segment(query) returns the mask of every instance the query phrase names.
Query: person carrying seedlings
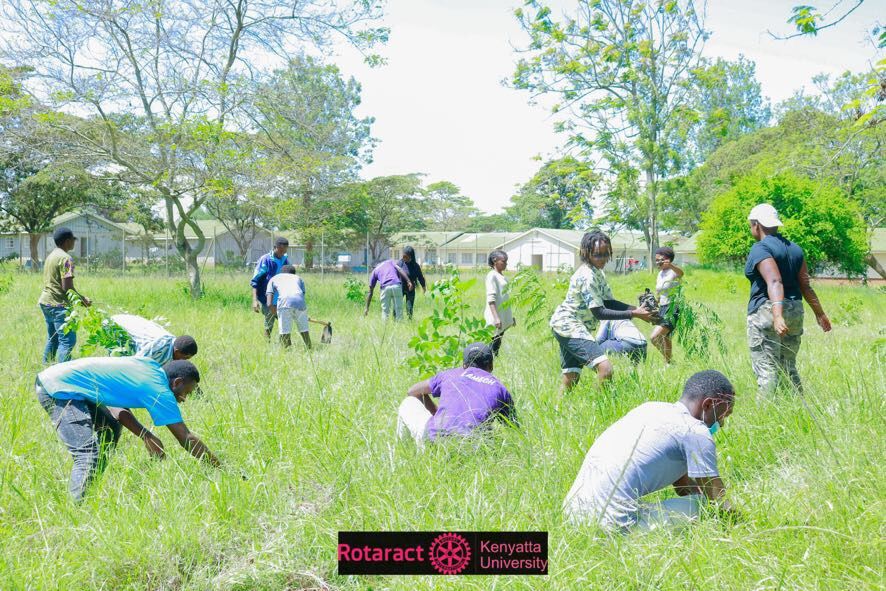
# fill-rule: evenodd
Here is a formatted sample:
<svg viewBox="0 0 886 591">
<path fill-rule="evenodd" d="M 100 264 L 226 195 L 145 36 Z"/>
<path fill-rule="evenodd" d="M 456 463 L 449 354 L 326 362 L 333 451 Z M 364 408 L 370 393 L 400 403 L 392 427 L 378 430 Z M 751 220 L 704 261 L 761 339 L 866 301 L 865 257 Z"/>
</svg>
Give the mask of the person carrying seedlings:
<svg viewBox="0 0 886 591">
<path fill-rule="evenodd" d="M 380 284 L 380 295 L 382 315 L 382 319 L 386 319 L 392 315 L 396 321 L 402 319 L 403 291 L 403 284 L 410 291 L 414 287 L 409 277 L 397 264 L 393 259 L 388 259 L 378 264 L 373 270 L 370 276 L 369 290 L 366 300 L 364 316 L 368 315 L 369 310 L 376 284 Z"/>
<path fill-rule="evenodd" d="M 253 297 L 252 307 L 255 313 L 262 311 L 264 318 L 264 330 L 266 338 L 270 339 L 275 319 L 265 298 L 268 282 L 279 273 L 283 266 L 289 264 L 287 253 L 289 244 L 287 239 L 283 237 L 276 237 L 272 251 L 262 256 L 257 262 L 251 282 Z"/>
<path fill-rule="evenodd" d="M 402 258 L 397 263 L 401 270 L 406 273 L 413 285 L 410 289 L 404 284 L 402 284 L 407 318 L 412 320 L 416 291 L 415 286 L 420 284 L 424 294 L 426 291 L 426 281 L 421 268 L 415 258 L 415 250 L 410 246 L 404 247 Z"/>
<path fill-rule="evenodd" d="M 626 355 L 634 364 L 638 363 L 646 358 L 647 342 L 645 337 L 631 320 L 607 320 L 600 323 L 595 339 L 598 344 L 605 352 L 620 355 Z"/>
<path fill-rule="evenodd" d="M 800 347 L 804 317 L 803 298 L 810 305 L 822 330 L 829 333 L 831 324 L 813 288 L 802 248 L 780 235 L 777 229 L 783 225 L 775 208 L 769 204 L 760 204 L 753 208 L 748 217 L 751 233 L 756 243 L 752 246 L 746 262 L 745 274 L 751 284 L 750 296 L 747 312 L 747 332 L 751 358 L 760 393 L 767 396 L 775 392 L 783 373 L 787 375 L 797 390 L 803 389 L 796 365 L 796 358 Z"/>
<path fill-rule="evenodd" d="M 494 359 L 494 354 L 490 346 L 483 343 L 472 343 L 463 350 L 463 367 L 440 372 L 430 379 L 414 384 L 399 407 L 397 427 L 397 439 L 402 439 L 408 433 L 419 444 L 426 440 L 433 441 L 448 435 L 469 435 L 490 424 L 496 418 L 511 424 L 517 425 L 516 413 L 511 395 L 502 383 L 492 375 Z M 439 399 L 439 404 L 435 404 L 434 398 Z"/>
<path fill-rule="evenodd" d="M 718 469 L 714 436 L 733 409 L 735 392 L 728 379 L 721 372 L 706 370 L 693 375 L 685 382 L 681 398 L 676 403 L 647 402 L 633 409 L 605 430 L 593 443 L 564 502 L 563 509 L 569 519 L 580 524 L 596 524 L 606 530 L 623 531 L 635 526 L 651 529 L 697 518 L 705 500 L 710 501 L 720 510 L 728 514 L 734 514 Z M 679 496 L 656 503 L 642 503 L 640 498 L 672 485 Z"/>
<path fill-rule="evenodd" d="M 149 452 L 155 457 L 165 457 L 163 443 L 136 419 L 128 408 L 145 408 L 156 426 L 166 426 L 183 448 L 198 459 L 205 459 L 214 466 L 220 466 L 219 460 L 184 423 L 179 406 L 198 385 L 200 378 L 198 370 L 189 360 L 172 360 L 163 367 L 148 357 L 107 357 L 102 358 L 84 358 L 51 366 L 38 374 L 35 385 L 37 399 L 49 416 L 56 432 L 73 457 L 74 463 L 69 482 L 69 492 L 76 501 L 81 501 L 89 484 L 106 466 L 108 455 L 116 444 L 124 427 L 143 440 Z"/>
<path fill-rule="evenodd" d="M 74 286 L 74 261 L 69 252 L 74 248 L 77 239 L 68 227 L 58 227 L 53 233 L 53 239 L 56 246 L 44 260 L 43 286 L 38 302 L 44 317 L 47 333 L 47 339 L 43 355 L 43 363 L 62 362 L 68 361 L 76 344 L 76 330 L 65 333 L 63 329 L 70 304 L 68 294 L 75 294 L 80 298 L 80 302 L 86 307 L 91 306 L 91 300 L 77 291 Z"/>
<path fill-rule="evenodd" d="M 196 355 L 198 349 L 195 339 L 188 335 L 176 337 L 159 324 L 136 315 L 128 314 L 115 314 L 110 319 L 126 332 L 130 339 L 130 349 L 134 355 L 151 358 L 163 365 L 172 360 L 187 360 Z"/>
<path fill-rule="evenodd" d="M 497 357 L 501 346 L 502 338 L 505 331 L 516 324 L 511 308 L 503 305 L 508 299 L 507 286 L 508 282 L 503 273 L 507 268 L 508 258 L 507 253 L 501 250 L 494 250 L 488 256 L 487 263 L 491 269 L 487 274 L 485 281 L 486 297 L 486 306 L 484 310 L 484 315 L 487 325 L 496 327 L 496 333 L 492 341 L 492 349 Z"/>
<path fill-rule="evenodd" d="M 679 310 L 672 299 L 677 286 L 684 274 L 683 270 L 673 263 L 675 256 L 674 250 L 669 247 L 661 247 L 655 251 L 655 263 L 659 268 L 656 284 L 656 293 L 659 297 L 659 320 L 651 335 L 652 342 L 662 354 L 666 363 L 670 363 L 672 358 L 672 346 L 671 335 L 678 320 Z"/>
<path fill-rule="evenodd" d="M 653 314 L 645 309 L 632 306 L 615 300 L 606 279 L 603 269 L 612 256 L 612 246 L 609 238 L 604 232 L 595 231 L 583 234 L 579 254 L 582 264 L 571 277 L 565 299 L 557 308 L 551 317 L 550 326 L 559 345 L 562 371 L 562 391 L 568 391 L 579 381 L 582 368 L 588 364 L 595 369 L 600 385 L 612 377 L 612 365 L 605 353 L 590 332 L 594 323 L 605 320 L 629 320 L 636 318 L 650 322 Z"/>
<path fill-rule="evenodd" d="M 294 266 L 288 264 L 283 266 L 279 274 L 275 276 L 268 282 L 266 290 L 266 302 L 271 312 L 279 318 L 280 324 L 279 332 L 281 344 L 288 349 L 291 345 L 291 331 L 294 323 L 299 332 L 307 349 L 311 349 L 311 342 L 309 330 L 309 319 L 306 307 L 305 295 L 306 291 L 303 279 L 297 274 Z"/>
</svg>

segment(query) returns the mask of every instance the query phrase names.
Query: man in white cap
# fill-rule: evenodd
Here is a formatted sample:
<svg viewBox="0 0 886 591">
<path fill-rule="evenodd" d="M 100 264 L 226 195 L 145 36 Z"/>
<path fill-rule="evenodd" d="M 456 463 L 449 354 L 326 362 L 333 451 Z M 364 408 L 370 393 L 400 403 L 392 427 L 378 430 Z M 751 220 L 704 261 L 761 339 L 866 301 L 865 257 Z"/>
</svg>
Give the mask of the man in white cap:
<svg viewBox="0 0 886 591">
<path fill-rule="evenodd" d="M 760 204 L 753 208 L 748 217 L 751 233 L 756 241 L 747 258 L 745 273 L 751 284 L 750 297 L 747 314 L 747 331 L 752 363 L 760 392 L 765 395 L 773 394 L 782 375 L 787 375 L 798 390 L 803 387 L 795 364 L 803 332 L 803 298 L 815 313 L 819 326 L 826 332 L 831 331 L 831 325 L 812 287 L 802 248 L 780 235 L 777 229 L 783 225 L 775 208 L 769 204 Z"/>
</svg>

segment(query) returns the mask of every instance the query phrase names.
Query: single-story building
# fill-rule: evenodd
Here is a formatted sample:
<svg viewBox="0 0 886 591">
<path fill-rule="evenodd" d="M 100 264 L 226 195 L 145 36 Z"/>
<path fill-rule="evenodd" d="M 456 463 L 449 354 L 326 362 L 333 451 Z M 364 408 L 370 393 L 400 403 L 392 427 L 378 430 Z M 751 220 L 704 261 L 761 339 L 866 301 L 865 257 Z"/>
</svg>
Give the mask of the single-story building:
<svg viewBox="0 0 886 591">
<path fill-rule="evenodd" d="M 410 246 L 414 248 L 417 262 L 422 265 L 435 265 L 440 264 L 440 255 L 444 245 L 464 234 L 460 231 L 446 232 L 433 232 L 416 231 L 412 232 L 400 232 L 393 235 L 391 239 L 390 258 L 401 259 L 404 246 Z"/>
</svg>

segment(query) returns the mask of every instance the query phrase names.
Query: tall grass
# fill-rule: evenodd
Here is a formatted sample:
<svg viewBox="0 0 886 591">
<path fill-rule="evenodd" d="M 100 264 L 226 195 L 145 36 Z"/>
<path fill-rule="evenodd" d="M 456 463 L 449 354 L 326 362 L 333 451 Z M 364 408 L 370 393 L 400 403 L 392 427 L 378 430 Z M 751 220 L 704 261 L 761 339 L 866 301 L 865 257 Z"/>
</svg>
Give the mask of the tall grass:
<svg viewBox="0 0 886 591">
<path fill-rule="evenodd" d="M 310 315 L 335 322 L 335 342 L 306 351 L 296 344 L 288 351 L 263 341 L 261 317 L 251 311 L 247 276 L 207 274 L 205 299 L 192 303 L 173 280 L 148 276 L 78 277 L 78 288 L 106 308 L 167 317 L 174 332 L 197 337 L 204 396 L 183 404 L 185 420 L 226 462 L 218 472 L 192 460 L 163 428 L 155 429 L 168 449 L 168 460 L 152 461 L 136 439 L 125 434 L 108 468 L 81 506 L 66 497 L 70 460 L 32 392 L 45 334 L 37 302 L 39 278 L 15 274 L 13 287 L 2 296 L 0 375 L 5 387 L 0 414 L 0 589 L 449 589 L 882 589 L 883 566 L 884 351 L 873 343 L 883 336 L 884 297 L 873 288 L 823 287 L 818 292 L 833 317 L 848 303 L 853 309 L 853 321 L 824 336 L 808 315 L 799 364 L 806 385 L 805 406 L 787 394 L 758 406 L 745 340 L 746 281 L 737 275 L 692 271 L 686 294 L 707 304 L 723 319 L 727 354 L 704 361 L 689 359 L 675 346 L 676 365 L 666 368 L 655 351 L 634 371 L 628 362 L 617 360 L 613 387 L 607 393 L 596 390 L 588 374 L 569 396 L 560 396 L 558 351 L 546 326 L 509 330 L 495 372 L 514 394 L 523 428 L 501 429 L 482 442 L 448 441 L 421 451 L 394 441 L 395 410 L 417 373 L 405 364 L 415 324 L 382 323 L 377 306 L 365 320 L 360 306 L 346 300 L 342 277 L 306 276 Z M 563 522 L 560 506 L 593 439 L 622 414 L 646 400 L 675 400 L 686 377 L 707 366 L 723 370 L 739 389 L 735 412 L 717 437 L 720 467 L 732 498 L 747 518 L 733 527 L 711 518 L 682 531 L 659 531 L 602 539 Z M 549 530 L 551 574 L 547 577 L 339 577 L 335 570 L 336 531 L 346 529 L 387 530 Z M 654 281 L 652 274 L 610 278 L 616 297 L 629 302 Z M 431 303 L 418 295 L 416 322 L 427 314 Z M 484 300 L 480 281 L 474 292 L 478 315 Z"/>
</svg>

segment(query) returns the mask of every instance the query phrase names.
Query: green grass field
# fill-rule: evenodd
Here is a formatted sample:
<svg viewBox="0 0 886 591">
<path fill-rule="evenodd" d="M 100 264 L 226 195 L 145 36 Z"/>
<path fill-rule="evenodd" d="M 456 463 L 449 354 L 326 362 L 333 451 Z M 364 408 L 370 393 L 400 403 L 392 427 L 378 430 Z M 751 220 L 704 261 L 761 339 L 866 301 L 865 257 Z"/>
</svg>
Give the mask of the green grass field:
<svg viewBox="0 0 886 591">
<path fill-rule="evenodd" d="M 227 464 L 220 472 L 192 460 L 163 427 L 155 431 L 167 445 L 168 460 L 152 462 L 138 440 L 126 433 L 107 470 L 81 506 L 66 496 L 71 460 L 32 393 L 46 332 L 37 303 L 40 281 L 18 273 L 2 299 L 0 370 L 4 385 L 0 421 L 0 589 L 188 589 L 676 589 L 882 589 L 884 576 L 884 378 L 886 296 L 881 288 L 819 287 L 819 294 L 836 328 L 824 335 L 808 311 L 799 367 L 806 384 L 806 407 L 789 394 L 759 406 L 744 336 L 747 283 L 741 276 L 689 270 L 687 293 L 710 306 L 723 317 L 728 354 L 705 361 L 687 360 L 675 344 L 676 365 L 667 369 L 654 349 L 636 373 L 619 359 L 611 392 L 597 392 L 590 372 L 571 395 L 560 396 L 558 350 L 546 327 L 509 330 L 495 372 L 516 397 L 522 430 L 499 429 L 483 443 L 449 441 L 422 452 L 394 440 L 396 407 L 418 375 L 405 364 L 413 324 L 381 323 L 376 302 L 368 320 L 358 305 L 344 300 L 343 277 L 306 276 L 311 317 L 334 321 L 334 343 L 322 347 L 314 326 L 315 351 L 308 355 L 296 339 L 288 352 L 262 341 L 260 316 L 250 312 L 248 277 L 208 274 L 205 299 L 191 303 L 178 279 L 139 276 L 79 276 L 76 285 L 105 309 L 168 318 L 172 332 L 196 336 L 204 397 L 183 404 L 184 419 Z M 731 496 L 748 518 L 734 527 L 710 518 L 682 531 L 658 531 L 599 539 L 564 522 L 559 508 L 594 437 L 631 408 L 647 400 L 673 401 L 690 373 L 710 367 L 724 371 L 738 389 L 735 411 L 717 438 L 720 467 Z M 550 539 L 549 577 L 338 577 L 335 567 L 336 536 L 339 530 L 546 530 Z M 610 278 L 616 297 L 632 302 L 642 286 L 654 286 L 652 274 Z M 431 301 L 418 295 L 417 318 L 429 313 Z M 482 290 L 475 286 L 478 317 L 482 312 Z"/>
</svg>

